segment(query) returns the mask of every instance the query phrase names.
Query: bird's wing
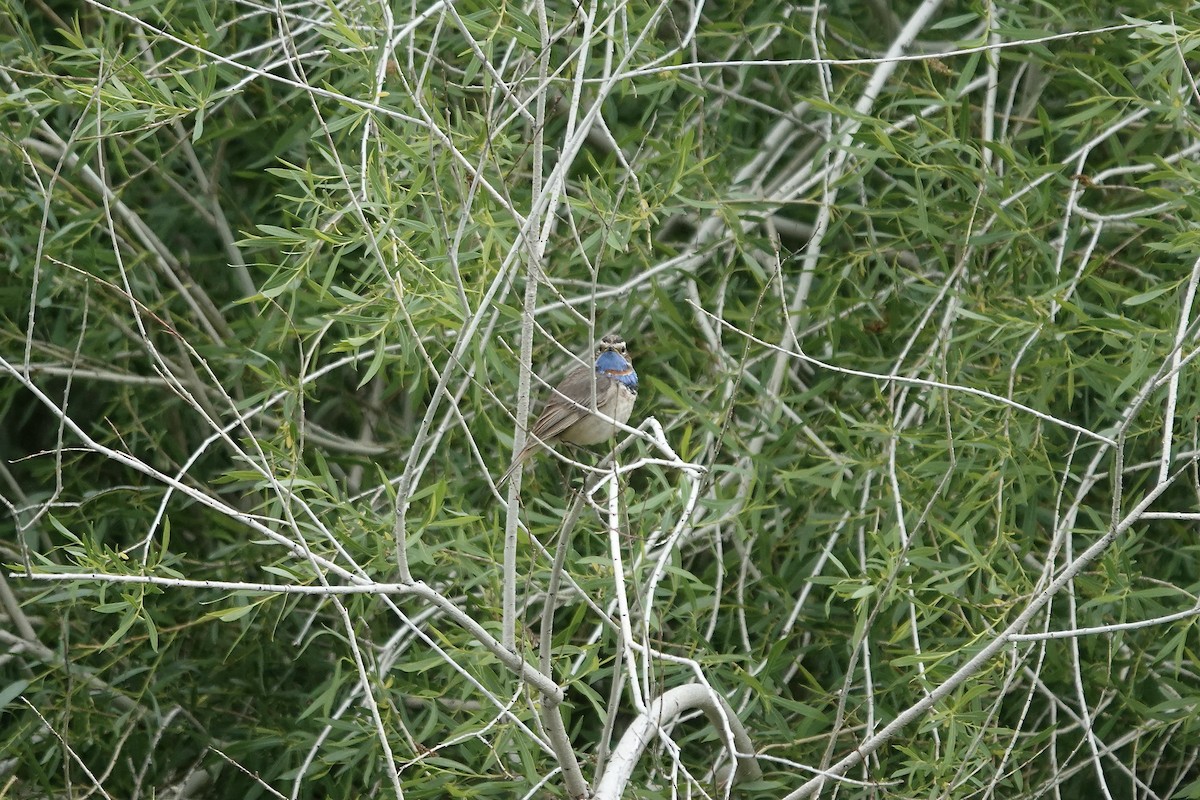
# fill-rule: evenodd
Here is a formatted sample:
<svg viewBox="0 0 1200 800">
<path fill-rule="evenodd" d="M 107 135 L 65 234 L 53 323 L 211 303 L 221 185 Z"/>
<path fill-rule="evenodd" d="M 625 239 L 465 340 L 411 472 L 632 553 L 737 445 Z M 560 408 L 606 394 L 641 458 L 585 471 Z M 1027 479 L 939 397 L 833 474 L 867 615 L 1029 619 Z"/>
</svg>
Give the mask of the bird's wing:
<svg viewBox="0 0 1200 800">
<path fill-rule="evenodd" d="M 612 397 L 619 389 L 617 381 L 606 376 L 598 375 L 593 368 L 580 367 L 569 374 L 551 393 L 544 406 L 540 415 L 530 431 L 530 438 L 497 483 L 497 487 L 502 486 L 509 478 L 518 464 L 524 461 L 543 444 L 552 444 L 555 438 L 566 431 L 590 412 L 569 401 L 568 397 L 576 399 L 581 406 L 591 407 L 592 391 L 594 380 L 597 409 L 607 407 Z"/>
<path fill-rule="evenodd" d="M 533 436 L 544 442 L 551 440 L 561 434 L 590 412 L 578 406 L 590 407 L 592 402 L 592 389 L 594 381 L 597 407 L 604 407 L 609 394 L 616 390 L 617 384 L 613 379 L 598 374 L 590 367 L 580 367 L 569 374 L 554 390 L 546 402 L 541 414 L 530 431 Z M 571 402 L 565 398 L 571 398 L 579 404 Z"/>
</svg>

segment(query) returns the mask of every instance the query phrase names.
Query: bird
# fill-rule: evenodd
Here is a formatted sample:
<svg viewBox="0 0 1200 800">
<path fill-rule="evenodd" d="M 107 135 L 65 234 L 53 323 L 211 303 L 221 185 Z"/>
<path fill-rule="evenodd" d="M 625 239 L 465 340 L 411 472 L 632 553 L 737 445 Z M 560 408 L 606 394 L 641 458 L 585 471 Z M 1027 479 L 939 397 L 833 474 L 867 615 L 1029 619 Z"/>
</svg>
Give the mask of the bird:
<svg viewBox="0 0 1200 800">
<path fill-rule="evenodd" d="M 612 438 L 617 430 L 616 425 L 588 410 L 592 408 L 624 425 L 630 417 L 638 390 L 638 377 L 628 353 L 625 340 L 617 333 L 609 333 L 598 342 L 594 367 L 582 366 L 572 371 L 555 387 L 530 431 L 530 439 L 497 483 L 498 487 L 503 485 L 517 467 L 542 447 L 562 442 L 585 446 L 600 444 Z"/>
</svg>

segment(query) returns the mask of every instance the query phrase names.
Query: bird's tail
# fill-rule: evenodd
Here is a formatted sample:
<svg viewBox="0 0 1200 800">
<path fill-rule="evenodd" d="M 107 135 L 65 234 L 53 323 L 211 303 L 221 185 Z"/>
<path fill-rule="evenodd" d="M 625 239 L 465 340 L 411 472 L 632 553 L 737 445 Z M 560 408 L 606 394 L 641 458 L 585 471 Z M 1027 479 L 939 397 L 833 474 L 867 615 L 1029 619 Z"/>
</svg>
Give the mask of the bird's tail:
<svg viewBox="0 0 1200 800">
<path fill-rule="evenodd" d="M 536 443 L 531 441 L 517 455 L 508 469 L 503 474 L 497 482 L 497 489 L 501 488 L 508 480 L 519 465 L 526 461 L 529 457 L 534 452 Z"/>
</svg>

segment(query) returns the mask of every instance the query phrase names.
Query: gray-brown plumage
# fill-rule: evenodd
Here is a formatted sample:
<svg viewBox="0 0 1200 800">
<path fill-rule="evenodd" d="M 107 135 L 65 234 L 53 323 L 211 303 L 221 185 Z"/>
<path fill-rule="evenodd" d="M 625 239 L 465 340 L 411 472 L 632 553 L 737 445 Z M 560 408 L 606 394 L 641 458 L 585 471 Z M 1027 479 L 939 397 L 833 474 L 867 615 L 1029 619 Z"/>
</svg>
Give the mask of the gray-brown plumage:
<svg viewBox="0 0 1200 800">
<path fill-rule="evenodd" d="M 613 423 L 590 412 L 594 398 L 596 411 L 623 424 L 629 419 L 637 392 L 637 375 L 628 356 L 625 342 L 618 334 L 608 334 L 599 342 L 594 368 L 580 367 L 572 371 L 555 387 L 530 431 L 529 440 L 497 483 L 501 486 L 518 466 L 542 447 L 562 442 L 587 446 L 606 442 L 615 435 L 617 428 Z"/>
</svg>

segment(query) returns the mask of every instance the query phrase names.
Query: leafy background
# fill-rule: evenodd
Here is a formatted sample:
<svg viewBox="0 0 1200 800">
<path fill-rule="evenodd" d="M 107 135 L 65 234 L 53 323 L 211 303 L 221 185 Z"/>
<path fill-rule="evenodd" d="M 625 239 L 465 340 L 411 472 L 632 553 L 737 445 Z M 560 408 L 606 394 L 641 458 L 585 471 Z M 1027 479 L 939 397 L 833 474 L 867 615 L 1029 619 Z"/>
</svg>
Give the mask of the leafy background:
<svg viewBox="0 0 1200 800">
<path fill-rule="evenodd" d="M 0 667 L 0 797 L 566 797 L 542 690 L 485 644 L 504 638 L 505 576 L 517 587 L 516 652 L 562 687 L 566 742 L 591 784 L 642 704 L 670 688 L 700 681 L 725 699 L 749 731 L 763 776 L 730 788 L 721 736 L 699 720 L 668 727 L 638 764 L 624 796 L 881 797 L 1200 797 L 1197 641 L 1197 322 L 1197 14 L 1184 5 L 963 3 L 436 3 L 12 2 L 0 2 L 0 199 L 0 493 L 6 509 Z M 642 384 L 632 425 L 656 418 L 674 458 L 648 436 L 625 445 L 616 526 L 604 492 L 580 506 L 584 469 L 546 457 L 526 468 L 518 501 L 494 487 L 530 405 L 609 329 L 628 338 Z M 618 596 L 630 606 L 631 631 L 619 629 Z M 520 545 L 505 565 L 506 532 Z M 570 453 L 586 466 L 604 453 Z"/>
</svg>

